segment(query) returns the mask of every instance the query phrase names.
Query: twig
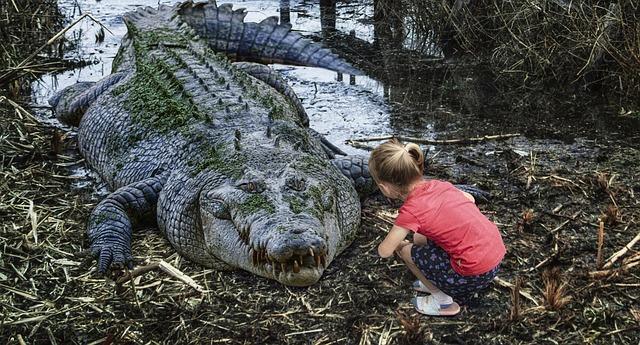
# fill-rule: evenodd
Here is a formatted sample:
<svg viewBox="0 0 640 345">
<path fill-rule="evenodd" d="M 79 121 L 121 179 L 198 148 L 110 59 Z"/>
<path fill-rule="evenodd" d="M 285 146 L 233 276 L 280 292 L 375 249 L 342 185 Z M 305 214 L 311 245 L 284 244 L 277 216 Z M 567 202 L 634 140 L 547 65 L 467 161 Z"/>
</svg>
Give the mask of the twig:
<svg viewBox="0 0 640 345">
<path fill-rule="evenodd" d="M 636 266 L 640 265 L 640 260 L 636 261 L 632 261 L 627 263 L 623 265 L 618 268 L 613 269 L 603 270 L 589 272 L 589 275 L 591 278 L 598 279 L 610 276 L 614 274 L 624 273 L 628 271 L 630 269 Z"/>
<path fill-rule="evenodd" d="M 516 133 L 512 134 L 488 135 L 480 137 L 461 139 L 433 140 L 411 137 L 390 135 L 388 136 L 370 137 L 346 140 L 346 143 L 352 143 L 350 144 L 377 141 L 381 141 L 395 139 L 406 142 L 412 142 L 417 144 L 438 145 L 451 145 L 456 144 L 460 145 L 474 143 L 478 143 L 493 140 L 503 140 L 519 136 L 522 134 Z"/>
<path fill-rule="evenodd" d="M 596 264 L 596 268 L 598 269 L 602 268 L 602 250 L 604 242 L 604 223 L 605 222 L 601 221 L 599 223 L 597 239 L 597 245 Z"/>
<path fill-rule="evenodd" d="M 508 282 L 498 277 L 496 277 L 495 279 L 494 277 L 494 282 L 499 285 L 499 286 L 508 288 L 513 289 L 515 288 L 514 284 Z M 539 305 L 538 301 L 534 298 L 527 292 L 520 289 L 519 294 L 531 301 L 537 306 L 539 306 Z"/>
<path fill-rule="evenodd" d="M 0 102 L 1 104 L 4 100 L 5 101 L 11 105 L 19 114 L 29 118 L 31 120 L 35 122 L 39 122 L 33 115 L 18 104 L 11 100 L 11 99 L 7 98 L 4 96 L 0 96 Z"/>
<path fill-rule="evenodd" d="M 206 291 L 190 277 L 183 273 L 181 271 L 170 264 L 163 260 L 158 261 L 160 262 L 153 263 L 146 266 L 140 267 L 130 272 L 127 272 L 126 275 L 118 279 L 116 283 L 122 284 L 132 279 L 145 273 L 153 270 L 159 268 L 166 273 L 183 282 L 193 288 L 197 291 L 202 293 L 202 292 Z"/>
<path fill-rule="evenodd" d="M 117 285 L 118 284 L 123 284 L 130 280 L 132 280 L 137 277 L 151 271 L 156 269 L 159 267 L 159 263 L 156 262 L 148 265 L 139 267 L 135 269 L 132 271 L 127 270 L 124 276 L 121 277 L 116 280 Z"/>
<path fill-rule="evenodd" d="M 190 286 L 199 292 L 204 292 L 204 289 L 198 284 L 190 277 L 183 273 L 178 269 L 163 260 L 160 260 L 159 265 L 160 269 L 166 273 L 180 280 L 186 284 Z"/>
<path fill-rule="evenodd" d="M 129 281 L 131 286 L 132 293 L 134 297 L 136 304 L 141 311 L 143 311 L 143 315 L 144 314 L 144 310 L 142 308 L 136 292 L 136 288 L 135 284 L 134 279 L 130 279 Z M 125 266 L 125 271 L 130 277 L 130 272 L 128 267 Z"/>
<path fill-rule="evenodd" d="M 638 233 L 633 239 L 620 250 L 615 253 L 610 257 L 608 258 L 606 263 L 604 264 L 602 268 L 607 269 L 611 267 L 618 259 L 626 254 L 640 239 L 640 233 Z"/>
<path fill-rule="evenodd" d="M 521 282 L 520 277 L 516 277 L 515 282 L 511 291 L 512 306 L 511 307 L 509 316 L 510 320 L 514 321 L 520 318 L 521 314 L 520 298 Z"/>
</svg>

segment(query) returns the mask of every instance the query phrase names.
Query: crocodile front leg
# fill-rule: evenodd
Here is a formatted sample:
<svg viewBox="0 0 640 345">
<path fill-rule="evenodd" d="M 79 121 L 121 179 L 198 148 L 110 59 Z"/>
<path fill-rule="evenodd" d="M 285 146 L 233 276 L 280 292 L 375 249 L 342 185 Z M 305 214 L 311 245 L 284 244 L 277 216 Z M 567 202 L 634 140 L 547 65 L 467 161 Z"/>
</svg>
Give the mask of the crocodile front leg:
<svg viewBox="0 0 640 345">
<path fill-rule="evenodd" d="M 120 188 L 99 203 L 90 216 L 87 232 L 91 245 L 91 254 L 98 258 L 98 271 L 103 274 L 112 267 L 123 265 L 132 266 L 131 242 L 132 232 L 132 226 L 151 215 L 154 215 L 159 195 L 167 178 L 160 176 L 145 179 Z"/>
<path fill-rule="evenodd" d="M 331 161 L 353 184 L 360 197 L 365 197 L 377 191 L 378 187 L 373 178 L 370 174 L 368 166 L 368 157 L 353 155 L 351 156 L 343 157 L 334 159 Z"/>
</svg>

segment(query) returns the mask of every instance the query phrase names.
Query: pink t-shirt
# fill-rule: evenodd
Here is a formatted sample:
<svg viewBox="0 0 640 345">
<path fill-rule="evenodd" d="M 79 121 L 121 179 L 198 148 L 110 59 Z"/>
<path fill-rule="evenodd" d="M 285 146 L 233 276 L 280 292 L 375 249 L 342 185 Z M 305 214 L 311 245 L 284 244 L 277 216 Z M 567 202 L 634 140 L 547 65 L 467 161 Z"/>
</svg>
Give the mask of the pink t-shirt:
<svg viewBox="0 0 640 345">
<path fill-rule="evenodd" d="M 475 204 L 449 182 L 430 180 L 418 185 L 408 196 L 400 209 L 395 224 L 423 235 L 447 252 L 450 256 L 452 268 L 458 273 L 465 276 L 485 274 L 499 264 L 506 252 L 500 233 L 495 224 L 483 215 Z"/>
</svg>

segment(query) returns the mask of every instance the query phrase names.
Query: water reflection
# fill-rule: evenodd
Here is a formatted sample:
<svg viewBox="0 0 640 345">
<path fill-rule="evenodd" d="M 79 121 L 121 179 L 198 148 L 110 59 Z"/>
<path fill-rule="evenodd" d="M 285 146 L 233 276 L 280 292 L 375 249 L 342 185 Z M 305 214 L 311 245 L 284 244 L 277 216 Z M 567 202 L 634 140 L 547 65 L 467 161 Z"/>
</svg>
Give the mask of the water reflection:
<svg viewBox="0 0 640 345">
<path fill-rule="evenodd" d="M 502 77 L 492 73 L 489 68 L 470 59 L 461 61 L 447 58 L 438 43 L 429 40 L 434 34 L 409 23 L 414 23 L 398 0 L 373 0 L 373 40 L 357 38 L 353 33 L 323 27 L 322 38 L 367 74 L 382 83 L 384 98 L 389 105 L 389 130 L 396 133 L 413 133 L 420 136 L 440 135 L 475 136 L 507 132 L 522 132 L 532 137 L 543 138 L 553 137 L 568 140 L 575 136 L 597 137 L 604 133 L 626 132 L 632 134 L 640 128 L 640 121 L 629 117 L 610 122 L 609 117 L 615 115 L 615 110 L 607 105 L 607 100 L 591 100 L 587 103 L 580 100 L 560 95 L 556 98 L 533 93 L 525 87 L 511 90 L 499 89 L 496 81 Z M 336 8 L 327 3 L 320 14 L 328 18 L 320 21 L 331 24 L 336 15 Z"/>
<path fill-rule="evenodd" d="M 602 117 L 593 116 L 594 109 L 584 109 L 568 100 L 563 113 L 553 113 L 538 100 L 524 99 L 497 92 L 495 85 L 496 76 L 480 65 L 468 64 L 457 64 L 445 59 L 435 43 L 426 44 L 415 35 L 428 35 L 407 24 L 407 14 L 399 1 L 361 1 L 339 2 L 335 0 L 301 1 L 277 0 L 234 1 L 234 8 L 244 7 L 248 9 L 247 21 L 260 21 L 269 16 L 280 16 L 281 23 L 290 23 L 294 30 L 323 41 L 367 73 L 364 77 L 344 76 L 323 69 L 276 65 L 272 66 L 284 74 L 301 98 L 311 120 L 311 125 L 349 153 L 361 152 L 343 144 L 345 140 L 356 137 L 395 133 L 430 138 L 437 136 L 472 136 L 510 131 L 530 133 L 534 135 L 549 135 L 549 127 L 563 128 L 569 116 L 574 118 L 575 126 L 581 126 L 585 133 L 618 127 L 618 121 L 601 121 Z M 33 102 L 37 105 L 45 105 L 48 98 L 57 90 L 79 81 L 96 81 L 110 73 L 111 65 L 121 38 L 126 31 L 121 14 L 141 6 L 156 6 L 160 3 L 171 4 L 179 1 L 137 0 L 59 0 L 61 11 L 72 18 L 82 13 L 91 13 L 114 33 L 107 33 L 103 42 L 96 42 L 95 37 L 99 29 L 97 24 L 87 21 L 68 33 L 65 58 L 91 61 L 91 65 L 57 74 L 46 75 L 33 85 Z M 634 122 L 626 128 L 639 128 Z M 515 105 L 518 113 L 513 114 Z M 51 118 L 50 114 L 42 115 Z"/>
</svg>

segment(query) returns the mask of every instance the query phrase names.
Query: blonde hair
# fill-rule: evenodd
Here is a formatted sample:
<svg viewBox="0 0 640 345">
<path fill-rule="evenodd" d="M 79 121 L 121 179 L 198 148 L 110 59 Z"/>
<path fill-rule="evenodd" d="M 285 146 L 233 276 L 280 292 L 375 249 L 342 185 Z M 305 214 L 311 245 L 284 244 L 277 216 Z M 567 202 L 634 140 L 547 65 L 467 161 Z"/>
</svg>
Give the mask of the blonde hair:
<svg viewBox="0 0 640 345">
<path fill-rule="evenodd" d="M 417 179 L 422 177 L 424 168 L 424 155 L 418 144 L 410 143 L 404 145 L 395 138 L 387 142 L 382 144 L 373 150 L 370 156 L 368 164 L 369 170 L 376 183 L 384 182 L 389 183 L 404 191 L 413 182 Z"/>
</svg>

